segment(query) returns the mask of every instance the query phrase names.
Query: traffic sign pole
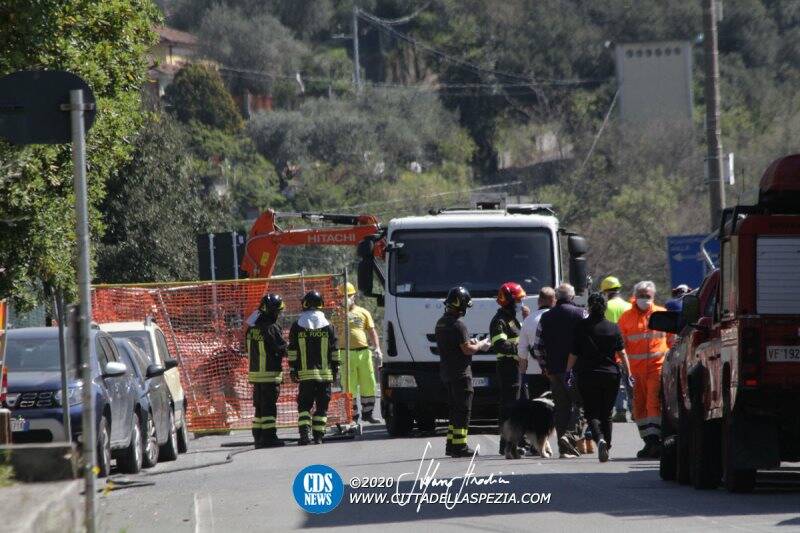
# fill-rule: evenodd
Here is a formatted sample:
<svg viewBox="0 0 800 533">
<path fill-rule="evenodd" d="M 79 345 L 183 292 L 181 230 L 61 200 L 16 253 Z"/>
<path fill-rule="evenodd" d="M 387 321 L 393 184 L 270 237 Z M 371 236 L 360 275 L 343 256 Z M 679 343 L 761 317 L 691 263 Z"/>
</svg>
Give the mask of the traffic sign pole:
<svg viewBox="0 0 800 533">
<path fill-rule="evenodd" d="M 80 346 L 81 375 L 83 383 L 82 414 L 82 441 L 85 487 L 85 525 L 87 533 L 95 533 L 95 446 L 96 442 L 90 347 L 89 341 L 91 314 L 88 203 L 86 164 L 84 111 L 91 108 L 84 104 L 83 89 L 70 90 L 70 110 L 76 217 L 76 232 L 78 240 L 78 278 Z"/>
</svg>

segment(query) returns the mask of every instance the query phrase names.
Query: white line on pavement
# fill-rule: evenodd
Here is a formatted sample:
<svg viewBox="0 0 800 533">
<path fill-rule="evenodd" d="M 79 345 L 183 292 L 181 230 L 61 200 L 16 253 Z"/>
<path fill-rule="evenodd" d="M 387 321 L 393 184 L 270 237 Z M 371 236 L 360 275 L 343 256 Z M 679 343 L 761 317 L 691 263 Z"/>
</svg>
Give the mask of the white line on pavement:
<svg viewBox="0 0 800 533">
<path fill-rule="evenodd" d="M 213 533 L 214 526 L 211 495 L 207 494 L 194 493 L 195 533 Z"/>
</svg>

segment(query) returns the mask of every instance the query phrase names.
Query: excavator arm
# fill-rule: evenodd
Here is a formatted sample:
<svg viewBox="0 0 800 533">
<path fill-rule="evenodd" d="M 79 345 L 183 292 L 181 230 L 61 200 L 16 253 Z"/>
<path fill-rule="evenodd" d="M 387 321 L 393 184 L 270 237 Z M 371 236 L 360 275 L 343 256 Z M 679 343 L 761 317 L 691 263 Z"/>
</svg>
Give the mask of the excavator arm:
<svg viewBox="0 0 800 533">
<path fill-rule="evenodd" d="M 273 275 L 279 250 L 284 246 L 328 245 L 349 246 L 357 246 L 368 237 L 376 240 L 372 253 L 377 257 L 382 258 L 385 250 L 381 233 L 381 228 L 377 217 L 370 215 L 329 214 L 321 213 L 277 213 L 272 210 L 266 210 L 255 222 L 249 232 L 241 268 L 251 277 L 267 278 Z M 283 229 L 276 224 L 276 218 L 298 218 L 311 222 L 329 222 L 333 224 L 345 225 L 348 227 L 328 227 Z"/>
</svg>

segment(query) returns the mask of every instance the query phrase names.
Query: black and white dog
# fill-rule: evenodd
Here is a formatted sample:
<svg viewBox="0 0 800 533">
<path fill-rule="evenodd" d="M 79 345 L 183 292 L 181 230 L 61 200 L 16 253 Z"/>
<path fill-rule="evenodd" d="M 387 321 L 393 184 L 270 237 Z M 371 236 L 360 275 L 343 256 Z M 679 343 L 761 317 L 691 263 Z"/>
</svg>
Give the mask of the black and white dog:
<svg viewBox="0 0 800 533">
<path fill-rule="evenodd" d="M 522 399 L 518 400 L 510 407 L 509 416 L 503 426 L 503 437 L 507 443 L 516 443 L 521 442 L 524 435 L 542 458 L 550 458 L 553 454 L 548 440 L 551 435 L 555 433 L 554 405 L 550 391 L 544 393 L 539 397 L 532 400 Z M 513 445 L 505 445 L 505 459 L 520 459 L 519 449 Z"/>
</svg>

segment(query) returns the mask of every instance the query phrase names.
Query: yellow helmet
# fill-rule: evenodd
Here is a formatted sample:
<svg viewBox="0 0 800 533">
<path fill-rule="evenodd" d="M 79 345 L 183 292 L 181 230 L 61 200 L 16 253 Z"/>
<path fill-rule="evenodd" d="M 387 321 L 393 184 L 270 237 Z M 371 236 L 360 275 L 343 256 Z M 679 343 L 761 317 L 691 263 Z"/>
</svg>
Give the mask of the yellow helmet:
<svg viewBox="0 0 800 533">
<path fill-rule="evenodd" d="M 346 285 L 346 290 L 347 296 L 351 296 L 356 294 L 356 290 L 353 284 L 348 282 Z M 343 285 L 339 285 L 338 291 L 339 295 L 344 295 Z"/>
<path fill-rule="evenodd" d="M 600 290 L 604 292 L 611 290 L 617 290 L 621 288 L 620 280 L 613 276 L 609 276 L 602 280 L 600 287 Z"/>
</svg>

